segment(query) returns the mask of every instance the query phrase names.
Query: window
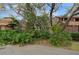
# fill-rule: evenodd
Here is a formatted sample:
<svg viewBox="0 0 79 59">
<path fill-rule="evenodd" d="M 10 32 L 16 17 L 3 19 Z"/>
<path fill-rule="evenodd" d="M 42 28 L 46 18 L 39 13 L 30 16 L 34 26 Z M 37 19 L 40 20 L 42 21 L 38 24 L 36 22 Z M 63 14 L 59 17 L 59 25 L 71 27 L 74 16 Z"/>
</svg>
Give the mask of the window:
<svg viewBox="0 0 79 59">
<path fill-rule="evenodd" d="M 79 21 L 79 18 L 75 18 L 75 21 Z"/>
<path fill-rule="evenodd" d="M 64 18 L 64 21 L 68 20 L 66 19 L 68 18 Z"/>
</svg>

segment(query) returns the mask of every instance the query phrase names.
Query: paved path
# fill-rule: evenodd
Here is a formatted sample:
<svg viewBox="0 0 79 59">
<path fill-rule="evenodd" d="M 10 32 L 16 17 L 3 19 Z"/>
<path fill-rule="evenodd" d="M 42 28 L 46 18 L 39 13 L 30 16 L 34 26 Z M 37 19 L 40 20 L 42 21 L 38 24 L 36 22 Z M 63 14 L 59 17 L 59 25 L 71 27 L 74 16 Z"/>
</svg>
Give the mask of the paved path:
<svg viewBox="0 0 79 59">
<path fill-rule="evenodd" d="M 79 55 L 79 52 L 75 51 L 67 50 L 64 49 L 51 47 L 38 45 L 29 45 L 21 47 L 8 45 L 6 47 L 2 48 L 0 48 L 0 55 Z"/>
</svg>

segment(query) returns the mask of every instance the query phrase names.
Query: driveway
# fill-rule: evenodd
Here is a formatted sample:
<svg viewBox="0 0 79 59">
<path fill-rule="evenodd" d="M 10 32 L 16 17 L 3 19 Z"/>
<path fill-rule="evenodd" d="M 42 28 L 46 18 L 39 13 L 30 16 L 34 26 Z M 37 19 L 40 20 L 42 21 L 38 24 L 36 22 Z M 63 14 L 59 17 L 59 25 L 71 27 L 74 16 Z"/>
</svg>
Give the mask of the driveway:
<svg viewBox="0 0 79 59">
<path fill-rule="evenodd" d="M 2 48 L 0 48 L 0 55 L 79 55 L 79 51 L 73 51 L 59 48 L 51 47 L 39 45 L 28 45 L 21 47 L 16 46 L 12 45 L 8 45 Z"/>
</svg>

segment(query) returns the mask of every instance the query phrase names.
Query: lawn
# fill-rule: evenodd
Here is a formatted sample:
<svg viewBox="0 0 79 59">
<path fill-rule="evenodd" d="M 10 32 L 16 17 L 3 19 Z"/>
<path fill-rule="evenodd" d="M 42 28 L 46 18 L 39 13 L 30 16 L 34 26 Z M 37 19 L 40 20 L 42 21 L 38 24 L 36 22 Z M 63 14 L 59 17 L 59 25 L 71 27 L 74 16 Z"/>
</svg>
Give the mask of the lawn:
<svg viewBox="0 0 79 59">
<path fill-rule="evenodd" d="M 79 42 L 75 41 L 72 41 L 72 45 L 71 45 L 67 47 L 63 47 L 66 49 L 75 51 L 79 51 Z"/>
<path fill-rule="evenodd" d="M 69 48 L 72 50 L 79 51 L 79 42 L 73 41 L 71 46 Z"/>
</svg>

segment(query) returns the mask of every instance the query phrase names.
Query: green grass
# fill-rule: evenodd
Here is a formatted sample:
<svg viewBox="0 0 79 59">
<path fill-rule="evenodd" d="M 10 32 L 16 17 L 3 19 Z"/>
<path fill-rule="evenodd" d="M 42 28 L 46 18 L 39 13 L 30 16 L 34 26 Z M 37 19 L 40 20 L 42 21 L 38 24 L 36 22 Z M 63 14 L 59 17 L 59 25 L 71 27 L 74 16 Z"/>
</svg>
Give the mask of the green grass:
<svg viewBox="0 0 79 59">
<path fill-rule="evenodd" d="M 79 42 L 77 42 L 73 41 L 71 46 L 68 47 L 68 49 L 76 51 L 79 51 Z"/>
</svg>

